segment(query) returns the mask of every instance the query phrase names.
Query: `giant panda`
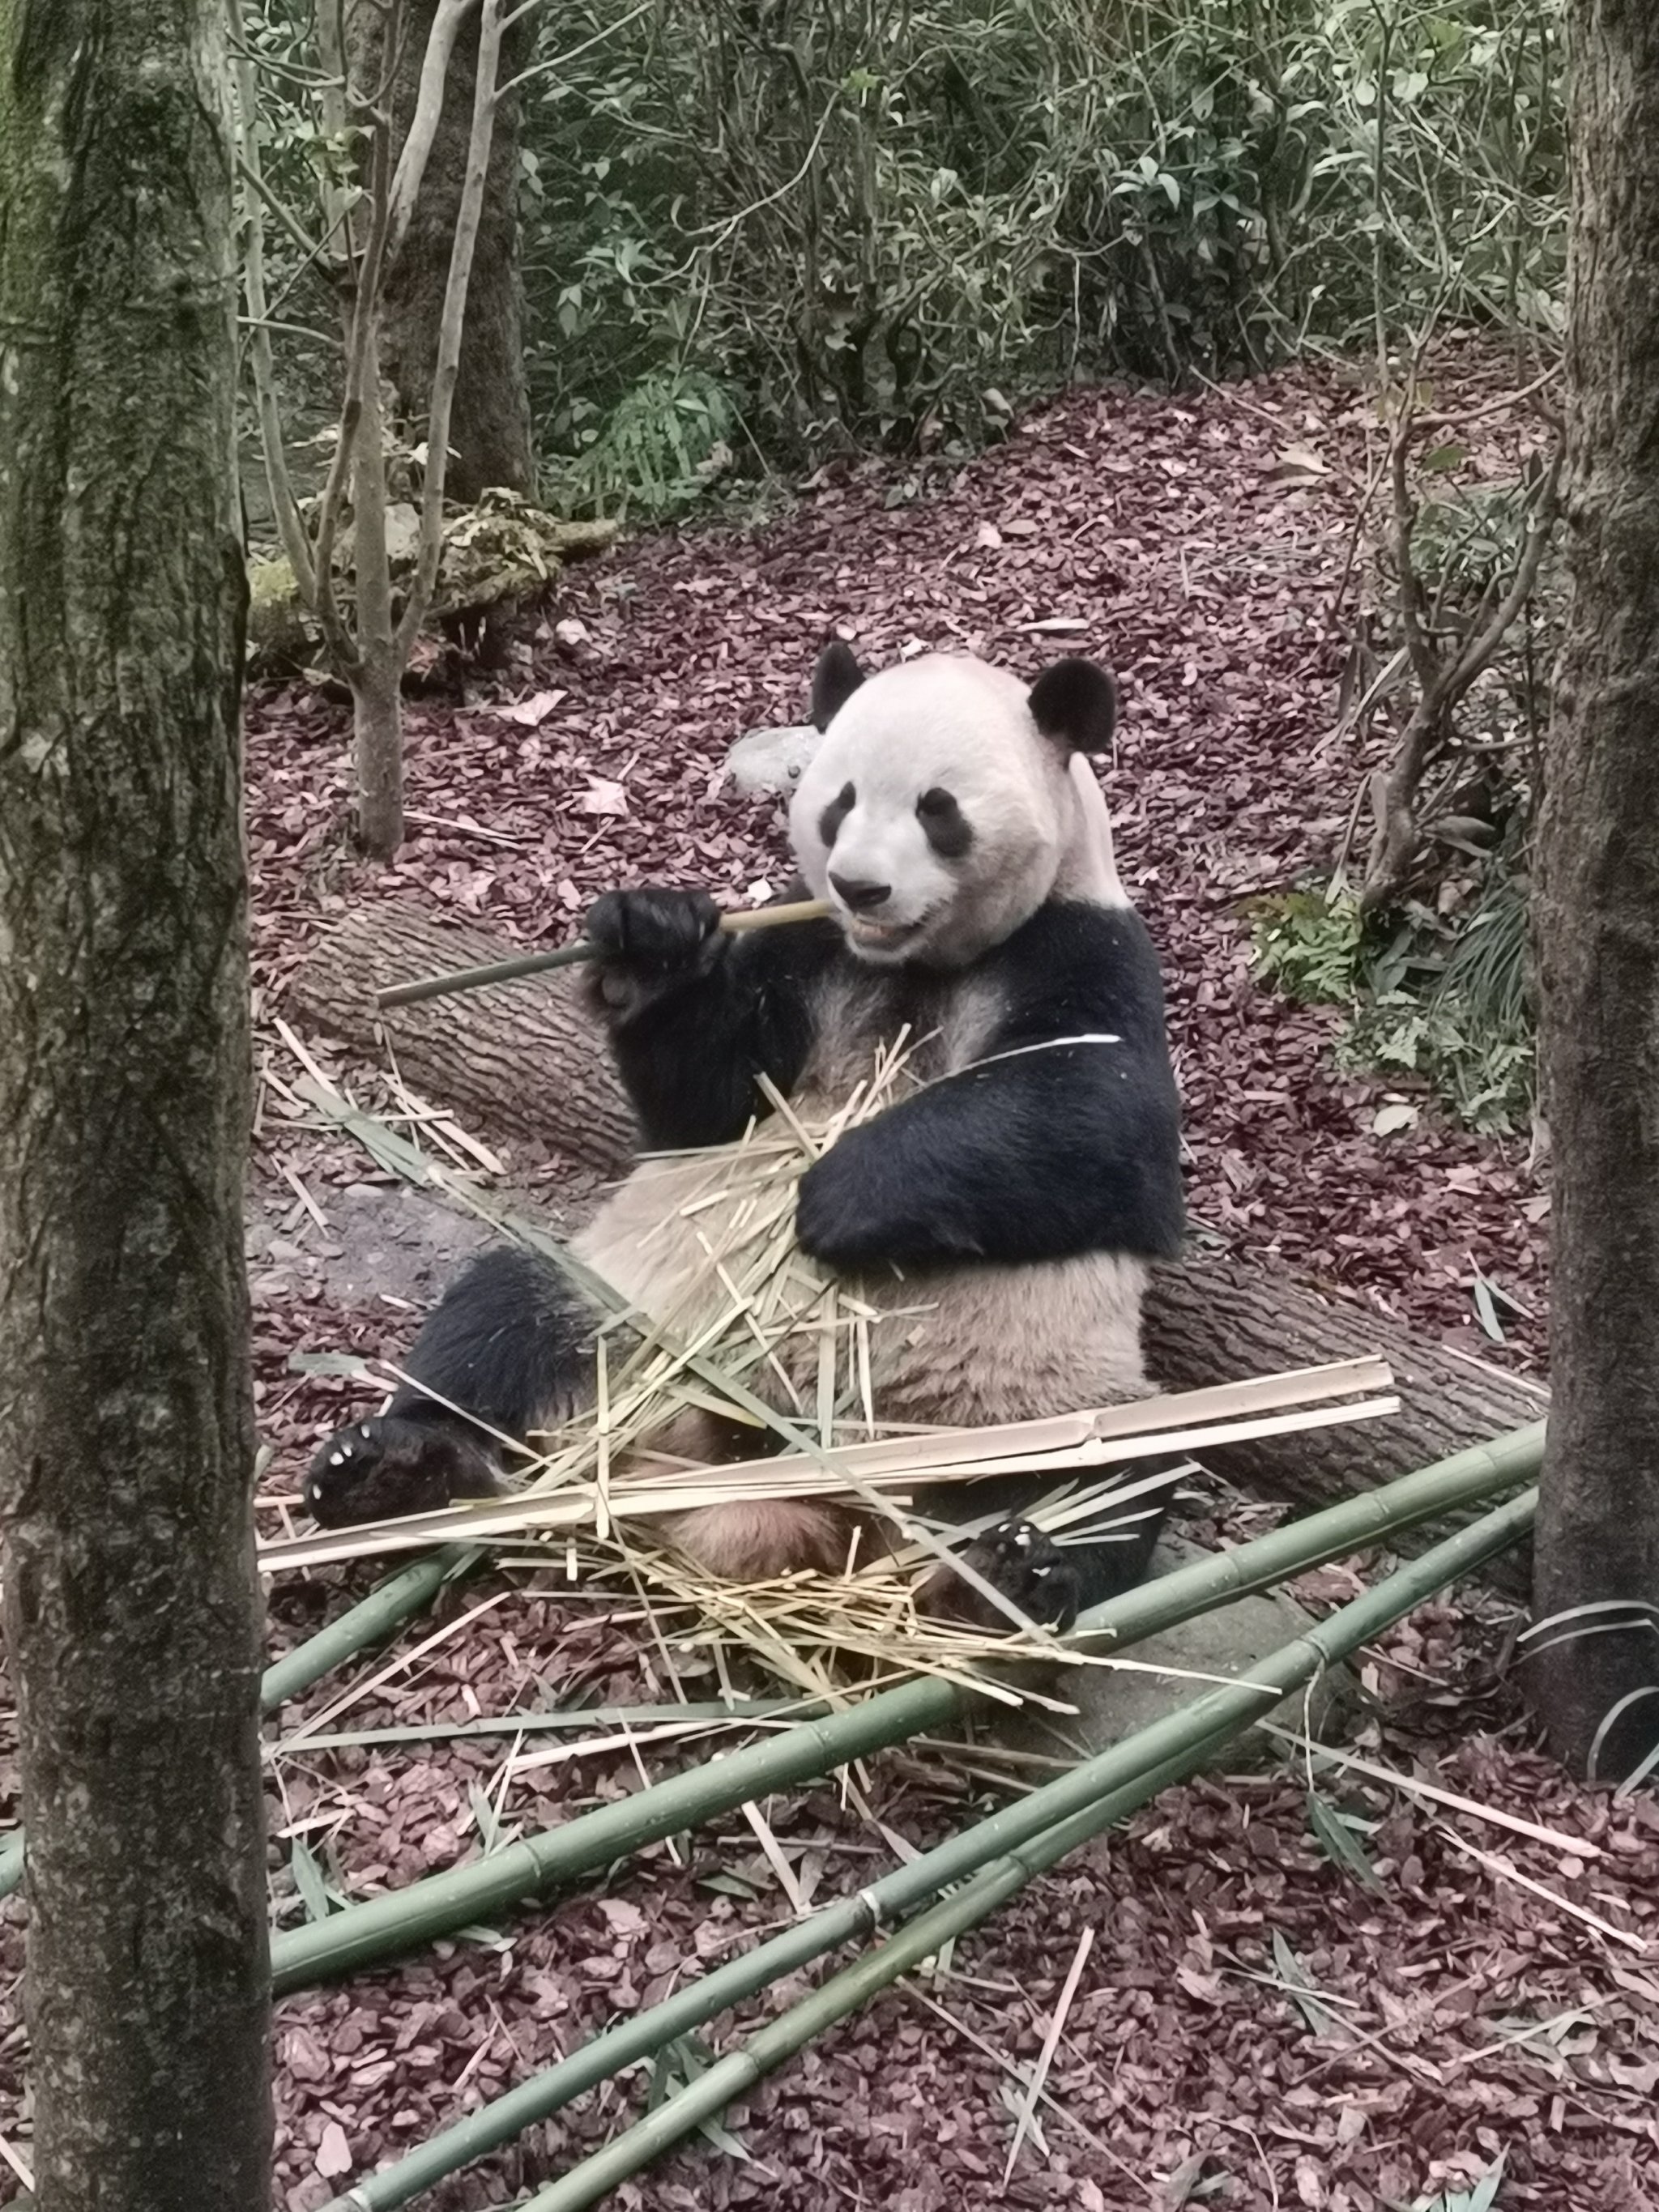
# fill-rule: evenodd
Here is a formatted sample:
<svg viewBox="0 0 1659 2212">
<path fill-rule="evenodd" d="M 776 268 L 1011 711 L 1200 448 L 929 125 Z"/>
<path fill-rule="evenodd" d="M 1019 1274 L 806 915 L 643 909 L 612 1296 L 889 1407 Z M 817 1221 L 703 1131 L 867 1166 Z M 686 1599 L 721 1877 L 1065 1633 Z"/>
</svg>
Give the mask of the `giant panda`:
<svg viewBox="0 0 1659 2212">
<path fill-rule="evenodd" d="M 822 738 L 791 802 L 790 837 L 805 888 L 830 904 L 827 919 L 739 935 L 719 933 L 720 909 L 701 891 L 649 889 L 606 894 L 588 913 L 589 991 L 641 1124 L 643 1155 L 574 1245 L 578 1256 L 635 1306 L 689 1333 L 683 1305 L 726 1174 L 720 1158 L 685 1152 L 732 1144 L 767 1108 L 757 1080 L 763 1073 L 801 1116 L 833 1110 L 902 1030 L 915 1040 L 906 1096 L 832 1144 L 799 1182 L 795 1231 L 799 1246 L 890 1318 L 871 1328 L 873 1404 L 879 1422 L 969 1426 L 1035 1418 L 1146 1395 L 1139 1313 L 1150 1265 L 1176 1255 L 1183 1231 L 1178 1112 L 1157 956 L 1117 877 L 1106 804 L 1088 759 L 1109 747 L 1116 714 L 1113 680 L 1089 660 L 1060 659 L 1030 684 L 974 657 L 929 654 L 866 677 L 839 641 L 817 661 L 811 709 Z M 553 1429 L 592 1400 L 593 1316 L 553 1263 L 518 1248 L 487 1250 L 453 1284 L 427 1321 L 384 1413 L 337 1434 L 316 1455 L 305 1498 L 325 1526 L 398 1515 L 500 1490 L 510 1457 L 495 1439 Z M 1051 1626 L 1144 1577 L 1168 1493 L 1111 1539 L 1061 1549 L 1016 1516 L 967 1547 L 974 1568 L 1030 1618 Z M 708 1571 L 738 1579 L 846 1564 L 848 1514 L 817 1503 L 773 1500 L 679 1515 L 665 1532 Z M 1009 1510 L 1007 1480 L 916 1497 L 917 1510 L 977 1525 Z M 985 1606 L 965 1579 L 943 1575 L 932 1593 L 938 1609 L 972 1617 Z M 678 1434 L 672 1447 L 698 1459 L 735 1455 L 728 1440 Z"/>
</svg>

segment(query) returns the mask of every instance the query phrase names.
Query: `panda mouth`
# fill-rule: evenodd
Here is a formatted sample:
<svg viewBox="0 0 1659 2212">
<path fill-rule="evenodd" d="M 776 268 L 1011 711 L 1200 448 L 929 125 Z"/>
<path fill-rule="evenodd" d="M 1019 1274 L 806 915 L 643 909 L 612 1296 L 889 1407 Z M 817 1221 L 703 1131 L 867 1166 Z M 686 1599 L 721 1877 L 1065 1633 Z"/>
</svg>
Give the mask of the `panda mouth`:
<svg viewBox="0 0 1659 2212">
<path fill-rule="evenodd" d="M 884 923 L 851 913 L 846 913 L 843 917 L 845 930 L 854 944 L 873 950 L 896 950 L 917 936 L 924 926 L 921 921 L 902 923 Z"/>
</svg>

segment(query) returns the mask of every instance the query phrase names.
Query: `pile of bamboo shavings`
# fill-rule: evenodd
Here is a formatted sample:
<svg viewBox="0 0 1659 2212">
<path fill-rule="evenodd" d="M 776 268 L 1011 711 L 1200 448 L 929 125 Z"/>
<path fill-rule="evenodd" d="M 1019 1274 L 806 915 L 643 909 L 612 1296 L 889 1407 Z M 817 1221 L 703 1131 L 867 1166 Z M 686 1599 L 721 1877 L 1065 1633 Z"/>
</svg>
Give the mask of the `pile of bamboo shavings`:
<svg viewBox="0 0 1659 2212">
<path fill-rule="evenodd" d="M 804 1173 L 848 1129 L 873 1119 L 914 1085 L 911 1042 L 903 1036 L 876 1056 L 871 1076 L 834 1116 L 809 1122 L 774 1091 L 771 1115 L 733 1146 L 665 1157 L 708 1167 L 678 1219 L 696 1228 L 705 1264 L 677 1310 L 652 1319 L 608 1297 L 614 1315 L 599 1333 L 596 1405 L 523 1459 L 515 1496 L 262 1546 L 266 1573 L 456 1541 L 511 1547 L 544 1565 L 551 1545 L 570 1578 L 623 1575 L 719 1655 L 745 1651 L 812 1695 L 845 1694 L 847 1665 L 874 1683 L 921 1670 L 967 1680 L 985 1660 L 1060 1650 L 1049 1635 L 981 1634 L 921 1616 L 915 1595 L 945 1540 L 908 1513 L 909 1486 L 1004 1473 L 1051 1474 L 1056 1485 L 1030 1516 L 1060 1538 L 1085 1519 L 1092 1541 L 1117 1511 L 1132 1522 L 1146 1488 L 1128 1475 L 1080 1486 L 1079 1472 L 1257 1436 L 1395 1412 L 1389 1370 L 1375 1359 L 987 1430 L 893 1430 L 874 1419 L 871 1329 L 906 1314 L 873 1309 L 801 1253 L 793 1237 L 796 1191 Z M 801 1572 L 773 1583 L 737 1586 L 707 1576 L 639 1525 L 642 1520 L 719 1504 L 782 1497 L 836 1499 L 888 1515 L 897 1538 L 852 1554 L 841 1577 Z M 652 1447 L 669 1419 L 690 1407 L 752 1425 L 763 1441 L 756 1400 L 763 1397 L 811 1448 L 712 1467 L 670 1458 Z M 718 1240 L 703 1225 L 715 1216 L 724 1224 Z"/>
</svg>

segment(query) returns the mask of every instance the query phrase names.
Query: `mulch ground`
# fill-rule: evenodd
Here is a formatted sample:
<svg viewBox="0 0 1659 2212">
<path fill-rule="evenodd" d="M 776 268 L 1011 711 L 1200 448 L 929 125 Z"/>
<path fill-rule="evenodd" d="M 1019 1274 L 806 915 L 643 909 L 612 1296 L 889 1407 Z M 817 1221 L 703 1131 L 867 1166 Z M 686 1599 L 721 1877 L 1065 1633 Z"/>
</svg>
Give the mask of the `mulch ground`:
<svg viewBox="0 0 1659 2212">
<path fill-rule="evenodd" d="M 1373 1133 L 1385 1087 L 1333 1071 L 1331 1014 L 1286 1005 L 1254 985 L 1239 901 L 1330 861 L 1367 763 L 1328 734 L 1352 605 L 1350 536 L 1366 426 L 1350 381 L 1298 372 L 1190 401 L 1090 392 L 1035 413 L 999 452 L 921 480 L 880 466 L 826 475 L 769 527 L 648 537 L 568 577 L 511 678 L 409 714 L 410 840 L 397 869 L 372 875 L 346 854 L 344 716 L 307 690 L 263 693 L 251 708 L 250 781 L 260 1039 L 277 1065 L 285 984 L 332 917 L 365 900 L 414 894 L 527 942 L 559 941 L 600 888 L 649 879 L 704 884 L 738 901 L 784 866 L 777 807 L 715 790 L 726 746 L 741 730 L 799 720 L 816 647 L 837 627 L 871 659 L 955 645 L 1032 673 L 1059 650 L 1093 651 L 1119 674 L 1123 728 L 1107 778 L 1123 872 L 1163 951 L 1186 1109 L 1193 1214 L 1245 1252 L 1273 1254 L 1486 1356 L 1536 1360 L 1535 1317 L 1498 1348 L 1479 1336 L 1470 1294 L 1477 1269 L 1539 1314 L 1546 1194 L 1523 1145 L 1472 1138 L 1427 1110 L 1409 1131 Z M 1322 1787 L 1357 1821 L 1376 1886 L 1329 1858 L 1310 1818 L 1306 1778 L 1259 1774 L 1178 1790 L 1037 1883 L 932 1972 L 833 2031 L 726 2116 L 726 2127 L 616 2193 L 641 2212 L 764 2204 L 778 2212 L 998 2206 L 1374 2212 L 1468 2189 L 1502 2156 L 1498 2212 L 1654 2212 L 1659 2200 L 1659 1814 L 1567 1786 L 1532 1746 L 1504 1671 L 1511 1623 L 1495 1600 L 1468 1596 L 1423 1611 L 1367 1658 L 1369 1758 L 1556 1833 L 1547 1841 L 1363 1778 Z M 607 1884 L 278 2009 L 278 2206 L 305 2211 L 745 1940 L 791 1911 L 752 1828 L 737 1817 L 642 1855 Z M 670 1751 L 592 1753 L 502 1779 L 511 1743 L 434 1741 L 283 1759 L 273 1792 L 273 1889 L 287 1926 L 305 1917 L 292 1844 L 358 1897 L 476 1855 L 481 1824 L 553 1824 L 672 1770 Z M 470 1584 L 418 1632 L 449 1632 L 410 1665 L 349 1670 L 283 1715 L 285 1732 L 337 1704 L 336 1729 L 434 1726 L 551 1702 L 658 1701 L 673 1694 L 623 1602 L 570 1594 L 547 1575 Z M 258 1375 L 269 1496 L 291 1498 L 309 1452 L 362 1395 L 290 1355 L 400 1348 L 426 1285 L 343 1300 L 320 1262 L 364 1163 L 314 1130 L 286 1127 L 273 1096 L 261 1121 L 254 1237 Z M 860 1887 L 892 1862 L 864 1808 L 829 1784 L 770 1801 L 763 1814 L 799 1888 L 817 1902 Z M 435 2206 L 505 2204 L 617 2130 L 646 2095 L 634 2075 L 436 2192 Z M 860 1771 L 864 1801 L 889 1831 L 925 1845 L 995 1799 L 958 1761 L 894 1752 Z M 1085 1929 L 1094 1939 L 1054 2053 L 1045 2101 L 1005 2186 L 1015 2112 Z M 368 1579 L 331 1571 L 275 1593 L 273 1644 L 306 1635 Z M 17 1905 L 0 1922 L 11 2027 L 0 2039 L 0 2094 L 21 2090 Z M 1501 374 L 1465 359 L 1441 385 L 1468 405 L 1501 388 Z M 776 1998 L 709 2031 L 717 2051 L 775 2010 Z M 1304 1586 L 1316 1607 L 1352 1594 L 1337 1569 Z M 1289 447 L 1313 447 L 1330 472 L 1285 471 Z M 558 1200 L 557 1163 L 520 1176 Z"/>
</svg>

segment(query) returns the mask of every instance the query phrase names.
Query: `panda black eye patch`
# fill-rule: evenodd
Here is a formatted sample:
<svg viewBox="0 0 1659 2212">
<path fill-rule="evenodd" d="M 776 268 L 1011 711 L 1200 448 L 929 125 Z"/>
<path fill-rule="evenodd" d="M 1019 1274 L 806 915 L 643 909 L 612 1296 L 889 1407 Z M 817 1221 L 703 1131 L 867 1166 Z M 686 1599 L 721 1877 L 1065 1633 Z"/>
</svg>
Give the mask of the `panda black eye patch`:
<svg viewBox="0 0 1659 2212">
<path fill-rule="evenodd" d="M 826 848 L 833 847 L 841 825 L 856 805 L 856 794 L 854 786 L 849 782 L 844 785 L 836 799 L 823 811 L 819 818 L 818 831 L 822 842 Z"/>
<path fill-rule="evenodd" d="M 917 801 L 916 811 L 932 849 L 944 860 L 961 859 L 973 843 L 974 832 L 952 794 L 939 787 L 925 792 Z"/>
</svg>

